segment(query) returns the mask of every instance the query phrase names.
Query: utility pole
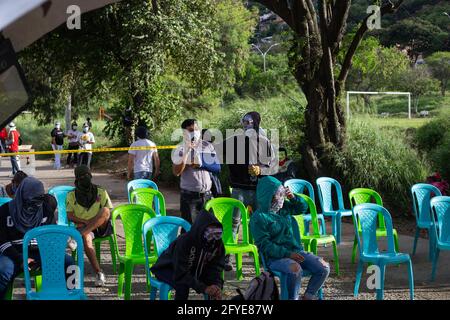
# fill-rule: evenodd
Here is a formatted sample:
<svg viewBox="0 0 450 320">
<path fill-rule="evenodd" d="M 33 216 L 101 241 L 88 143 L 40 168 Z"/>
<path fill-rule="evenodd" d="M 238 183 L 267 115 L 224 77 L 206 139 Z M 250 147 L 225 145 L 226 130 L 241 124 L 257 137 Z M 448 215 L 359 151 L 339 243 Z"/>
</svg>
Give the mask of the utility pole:
<svg viewBox="0 0 450 320">
<path fill-rule="evenodd" d="M 280 44 L 278 43 L 276 43 L 272 45 L 264 52 L 262 52 L 260 48 L 254 44 L 251 45 L 259 51 L 263 58 L 264 72 L 266 72 L 266 56 L 269 51 L 274 47 Z"/>
</svg>

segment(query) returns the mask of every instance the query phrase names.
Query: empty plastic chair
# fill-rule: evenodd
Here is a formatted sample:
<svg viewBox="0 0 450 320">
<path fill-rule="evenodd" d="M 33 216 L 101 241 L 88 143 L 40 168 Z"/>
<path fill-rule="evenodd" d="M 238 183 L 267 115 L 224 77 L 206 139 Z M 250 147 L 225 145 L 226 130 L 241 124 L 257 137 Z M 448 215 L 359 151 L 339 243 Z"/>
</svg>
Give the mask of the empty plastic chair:
<svg viewBox="0 0 450 320">
<path fill-rule="evenodd" d="M 337 180 L 331 178 L 325 177 L 321 177 L 316 180 L 318 191 L 319 198 L 323 216 L 332 218 L 332 233 L 335 237 L 338 245 L 341 241 L 341 218 L 347 216 L 352 216 L 352 211 L 344 208 L 344 204 L 341 185 Z M 336 209 L 333 205 L 333 189 L 336 194 L 338 203 L 338 207 Z"/>
<path fill-rule="evenodd" d="M 166 216 L 166 209 L 165 200 L 163 194 L 159 191 L 155 189 L 145 188 L 139 188 L 132 191 L 130 197 L 130 204 L 138 204 L 145 205 L 153 209 L 157 216 Z"/>
<path fill-rule="evenodd" d="M 412 263 L 409 254 L 401 253 L 396 252 L 394 242 L 392 220 L 390 213 L 383 207 L 376 204 L 368 203 L 356 205 L 353 209 L 353 216 L 355 232 L 358 243 L 358 248 L 360 257 L 358 263 L 354 291 L 355 298 L 358 294 L 364 263 L 371 264 L 378 266 L 380 281 L 380 288 L 377 288 L 377 299 L 382 301 L 384 292 L 385 272 L 386 266 L 390 264 L 397 264 L 406 263 L 408 266 L 408 272 L 410 295 L 410 299 L 414 300 L 414 285 Z M 387 251 L 381 251 L 378 245 L 377 231 L 378 223 L 378 216 L 381 212 L 385 221 L 387 236 Z M 359 224 L 361 227 L 361 233 L 358 229 Z"/>
<path fill-rule="evenodd" d="M 153 209 L 143 205 L 133 204 L 124 204 L 116 207 L 112 213 L 112 220 L 114 240 L 115 240 L 116 252 L 119 262 L 118 296 L 123 296 L 123 286 L 125 281 L 125 300 L 129 300 L 131 297 L 131 289 L 133 269 L 135 265 L 146 265 L 146 259 L 143 244 L 142 227 L 145 222 L 151 218 L 157 217 Z M 119 217 L 122 222 L 125 239 L 125 252 L 121 252 L 118 247 L 117 236 L 118 229 L 117 225 L 117 221 Z M 150 263 L 154 263 L 157 258 L 156 253 L 149 257 Z"/>
<path fill-rule="evenodd" d="M 158 217 L 148 220 L 143 226 L 143 230 L 144 246 L 146 262 L 146 273 L 150 283 L 151 288 L 150 295 L 150 300 L 155 300 L 158 289 L 160 293 L 160 300 L 168 300 L 170 290 L 172 290 L 171 286 L 151 276 L 150 269 L 153 262 L 149 259 L 150 255 L 150 250 L 151 244 L 147 233 L 152 232 L 152 242 L 157 255 L 159 257 L 163 251 L 167 249 L 172 242 L 178 237 L 180 228 L 185 230 L 186 232 L 190 230 L 191 226 L 186 220 L 178 217 L 168 216 L 169 217 L 164 216 Z"/>
<path fill-rule="evenodd" d="M 232 198 L 221 197 L 210 200 L 206 203 L 205 208 L 208 212 L 211 208 L 213 213 L 223 226 L 223 235 L 222 237 L 226 252 L 226 254 L 235 254 L 236 258 L 236 270 L 237 268 L 236 276 L 239 281 L 243 278 L 242 271 L 242 257 L 243 253 L 249 253 L 253 255 L 256 276 L 260 275 L 259 257 L 257 247 L 249 242 L 249 228 L 248 213 L 246 208 L 242 202 Z M 242 241 L 238 241 L 238 236 L 234 240 L 232 232 L 232 224 L 233 212 L 235 208 L 239 209 L 241 213 Z"/>
<path fill-rule="evenodd" d="M 82 237 L 78 231 L 72 227 L 57 225 L 49 225 L 35 228 L 27 232 L 24 237 L 23 248 L 24 274 L 27 300 L 75 300 L 86 299 L 84 292 L 84 254 Z M 39 292 L 32 291 L 31 286 L 30 273 L 28 267 L 28 246 L 32 239 L 36 239 L 41 259 L 42 279 L 42 284 Z M 70 237 L 77 242 L 77 255 L 78 253 L 77 265 L 69 266 L 67 271 L 65 268 L 65 255 L 68 237 Z M 66 287 L 71 283 L 70 274 L 73 274 L 74 285 L 73 289 Z M 66 281 L 66 274 L 70 275 Z"/>
<path fill-rule="evenodd" d="M 306 194 L 305 189 L 308 193 L 307 195 L 315 202 L 314 188 L 311 183 L 305 180 L 299 179 L 290 179 L 284 182 L 284 186 L 290 188 L 291 192 L 301 194 Z M 320 230 L 321 234 L 326 234 L 326 227 L 325 220 L 323 214 L 318 214 L 317 216 L 320 221 Z M 306 213 L 303 217 L 305 225 L 306 233 L 307 235 L 309 232 L 309 224 L 311 220 L 311 215 Z"/>
<path fill-rule="evenodd" d="M 62 225 L 65 226 L 69 225 L 66 209 L 66 202 L 67 194 L 72 191 L 76 188 L 72 186 L 56 186 L 49 189 L 48 193 L 56 198 L 57 203 L 58 217 L 58 225 Z"/>
<path fill-rule="evenodd" d="M 412 186 L 411 191 L 412 198 L 413 210 L 416 220 L 416 229 L 413 246 L 413 250 L 412 254 L 414 255 L 416 251 L 417 243 L 419 237 L 420 229 L 424 229 L 428 230 L 429 238 L 429 259 L 433 261 L 433 254 L 434 254 L 436 245 L 435 244 L 435 233 L 433 232 L 432 223 L 430 201 L 433 196 L 442 196 L 442 195 L 439 189 L 431 184 L 420 183 Z"/>
<path fill-rule="evenodd" d="M 156 190 L 160 190 L 159 189 L 156 183 L 151 180 L 147 179 L 136 179 L 129 182 L 128 181 L 127 188 L 128 202 L 132 204 L 131 198 L 131 194 L 134 190 L 142 188 L 148 188 Z M 159 204 L 157 199 L 155 199 L 155 204 L 154 209 L 157 214 L 159 214 L 160 209 L 159 208 Z"/>
<path fill-rule="evenodd" d="M 434 281 L 440 250 L 450 250 L 450 196 L 438 196 L 432 198 L 430 202 L 431 203 L 433 230 L 435 242 L 432 271 L 431 280 Z"/>
<path fill-rule="evenodd" d="M 349 195 L 351 207 L 352 207 L 358 204 L 367 203 L 375 203 L 381 206 L 383 206 L 382 198 L 377 192 L 371 189 L 365 188 L 357 188 L 350 191 Z M 387 235 L 386 228 L 383 216 L 381 213 L 378 216 L 377 237 L 386 237 Z M 352 252 L 352 263 L 356 262 L 355 261 L 357 250 L 357 240 L 355 235 L 355 237 Z M 395 242 L 395 248 L 397 252 L 399 251 L 398 236 L 396 229 L 393 229 L 393 233 Z M 358 229 L 361 233 L 361 228 L 359 225 Z"/>
</svg>

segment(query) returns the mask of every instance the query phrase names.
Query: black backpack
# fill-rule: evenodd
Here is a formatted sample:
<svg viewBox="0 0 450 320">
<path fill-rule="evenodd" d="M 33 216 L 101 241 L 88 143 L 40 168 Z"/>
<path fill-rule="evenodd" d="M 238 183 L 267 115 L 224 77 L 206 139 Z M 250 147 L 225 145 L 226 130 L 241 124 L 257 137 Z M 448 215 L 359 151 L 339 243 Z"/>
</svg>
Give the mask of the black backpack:
<svg viewBox="0 0 450 320">
<path fill-rule="evenodd" d="M 232 300 L 279 300 L 279 294 L 278 287 L 275 281 L 273 274 L 268 272 L 262 272 L 259 276 L 252 279 L 247 289 L 242 293 L 241 289 L 237 289 L 238 295 L 232 298 Z"/>
</svg>

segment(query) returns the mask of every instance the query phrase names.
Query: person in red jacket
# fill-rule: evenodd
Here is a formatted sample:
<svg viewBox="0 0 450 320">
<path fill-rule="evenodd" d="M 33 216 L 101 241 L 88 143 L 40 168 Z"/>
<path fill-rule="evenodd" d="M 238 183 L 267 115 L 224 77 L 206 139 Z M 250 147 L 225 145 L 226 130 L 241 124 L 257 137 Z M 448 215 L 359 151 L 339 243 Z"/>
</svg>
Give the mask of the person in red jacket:
<svg viewBox="0 0 450 320">
<path fill-rule="evenodd" d="M 20 134 L 15 125 L 12 121 L 8 126 L 9 128 L 8 137 L 6 141 L 7 148 L 7 152 L 15 153 L 19 151 L 19 140 Z M 21 170 L 20 167 L 20 163 L 19 156 L 11 156 L 12 174 L 12 176 L 14 176 L 16 172 Z"/>
<path fill-rule="evenodd" d="M 8 135 L 8 133 L 6 127 L 4 127 L 4 128 L 0 130 L 0 138 L 1 152 L 6 152 L 6 142 Z"/>
</svg>

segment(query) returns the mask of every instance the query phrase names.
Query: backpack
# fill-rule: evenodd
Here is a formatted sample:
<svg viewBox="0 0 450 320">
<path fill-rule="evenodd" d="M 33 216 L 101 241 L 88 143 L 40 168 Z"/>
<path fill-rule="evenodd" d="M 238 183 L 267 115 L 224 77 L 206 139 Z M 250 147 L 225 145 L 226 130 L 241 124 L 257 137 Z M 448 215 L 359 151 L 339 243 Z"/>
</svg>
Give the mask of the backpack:
<svg viewBox="0 0 450 320">
<path fill-rule="evenodd" d="M 247 289 L 242 293 L 241 289 L 237 289 L 238 295 L 232 298 L 232 300 L 279 300 L 279 294 L 278 287 L 275 281 L 274 275 L 271 273 L 263 271 L 259 276 L 252 279 Z"/>
</svg>

